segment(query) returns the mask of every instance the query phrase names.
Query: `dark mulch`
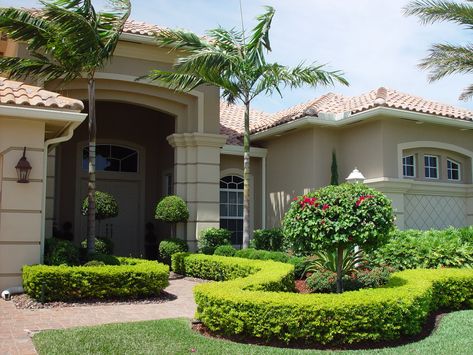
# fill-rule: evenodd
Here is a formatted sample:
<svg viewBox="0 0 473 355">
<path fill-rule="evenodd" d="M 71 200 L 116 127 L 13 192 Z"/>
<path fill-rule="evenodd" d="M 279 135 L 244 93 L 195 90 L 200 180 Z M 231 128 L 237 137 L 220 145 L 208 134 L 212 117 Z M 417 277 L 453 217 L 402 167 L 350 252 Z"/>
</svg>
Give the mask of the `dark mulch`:
<svg viewBox="0 0 473 355">
<path fill-rule="evenodd" d="M 439 323 L 443 316 L 449 312 L 448 310 L 440 310 L 430 315 L 424 325 L 420 333 L 414 336 L 408 336 L 395 340 L 363 342 L 352 344 L 333 344 L 325 345 L 303 341 L 295 341 L 288 344 L 279 340 L 264 340 L 259 338 L 240 335 L 226 335 L 210 331 L 205 325 L 199 322 L 193 322 L 192 327 L 193 330 L 207 337 L 227 340 L 239 343 L 284 348 L 303 349 L 326 350 L 356 350 L 379 349 L 383 348 L 396 347 L 419 341 L 431 335 L 434 330 L 437 329 Z"/>
</svg>

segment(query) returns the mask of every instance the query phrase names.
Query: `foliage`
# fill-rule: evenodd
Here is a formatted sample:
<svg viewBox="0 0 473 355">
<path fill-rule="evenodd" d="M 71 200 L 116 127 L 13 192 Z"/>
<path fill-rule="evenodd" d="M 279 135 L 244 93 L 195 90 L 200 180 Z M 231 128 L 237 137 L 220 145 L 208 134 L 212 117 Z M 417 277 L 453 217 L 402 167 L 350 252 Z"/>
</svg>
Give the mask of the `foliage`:
<svg viewBox="0 0 473 355">
<path fill-rule="evenodd" d="M 335 151 L 333 151 L 332 154 L 331 173 L 330 185 L 339 185 L 339 180 L 337 160 Z"/>
<path fill-rule="evenodd" d="M 197 285 L 194 290 L 198 310 L 197 317 L 211 330 L 233 335 L 238 334 L 265 339 L 279 339 L 287 342 L 296 341 L 307 341 L 325 344 L 332 343 L 350 343 L 396 339 L 402 336 L 417 334 L 421 329 L 429 313 L 439 308 L 450 308 L 457 309 L 464 306 L 473 307 L 473 270 L 463 269 L 419 270 L 409 270 L 393 274 L 385 287 L 359 290 L 338 295 L 316 294 L 303 295 L 294 293 L 270 292 L 263 291 L 281 291 L 288 288 L 288 277 L 292 277 L 292 266 L 276 262 L 251 260 L 215 256 L 191 255 L 184 259 L 186 275 L 192 269 L 192 276 L 220 280 L 230 280 L 223 283 L 205 283 Z"/>
<path fill-rule="evenodd" d="M 114 246 L 113 242 L 110 238 L 104 237 L 99 237 L 95 238 L 95 250 L 97 253 L 106 254 L 110 255 L 113 254 L 113 250 Z M 81 247 L 84 249 L 88 248 L 87 247 L 87 239 L 85 239 L 81 242 Z"/>
<path fill-rule="evenodd" d="M 224 245 L 231 245 L 230 241 L 231 239 L 231 232 L 225 229 L 221 228 L 215 228 L 211 227 L 201 231 L 200 236 L 198 242 L 198 247 L 200 252 L 204 254 L 212 255 L 217 247 Z"/>
<path fill-rule="evenodd" d="M 429 55 L 420 63 L 420 68 L 430 70 L 429 79 L 432 82 L 453 74 L 471 74 L 473 71 L 473 64 L 471 60 L 473 53 L 473 48 L 471 44 L 463 45 L 456 45 L 449 43 L 437 43 L 432 46 L 429 51 Z M 469 2 L 460 3 L 456 1 L 440 0 L 412 0 L 405 8 L 405 15 L 415 15 L 419 17 L 422 23 L 426 24 L 446 21 L 455 23 L 471 30 L 473 22 L 473 6 Z M 469 85 L 461 94 L 460 99 L 466 100 L 473 96 L 473 85 Z"/>
<path fill-rule="evenodd" d="M 187 256 L 192 255 L 192 253 L 186 252 L 180 252 L 172 254 L 171 259 L 171 267 L 172 271 L 178 274 L 185 275 L 185 269 L 184 260 Z"/>
<path fill-rule="evenodd" d="M 120 266 L 76 266 L 72 267 L 64 266 L 50 266 L 42 265 L 24 266 L 22 276 L 25 293 L 37 300 L 41 299 L 43 289 L 45 301 L 66 301 L 93 298 L 101 299 L 114 298 L 124 298 L 143 297 L 157 295 L 168 285 L 169 267 L 154 261 L 149 261 L 141 259 L 120 258 Z"/>
<path fill-rule="evenodd" d="M 169 265 L 171 264 L 171 258 L 173 254 L 181 252 L 188 252 L 188 246 L 186 241 L 179 239 L 168 239 L 160 242 L 159 247 L 159 254 L 163 262 Z"/>
<path fill-rule="evenodd" d="M 259 229 L 254 231 L 253 238 L 250 243 L 251 247 L 257 249 L 261 250 L 274 251 L 282 251 L 283 246 L 283 242 L 284 236 L 280 228 L 273 229 L 269 229 L 263 230 Z"/>
<path fill-rule="evenodd" d="M 89 254 L 85 257 L 87 261 L 96 261 L 104 263 L 106 265 L 120 265 L 120 259 L 112 255 L 99 253 L 100 252 L 95 252 L 97 253 Z"/>
<path fill-rule="evenodd" d="M 214 252 L 214 255 L 225 256 L 234 256 L 236 252 L 236 249 L 231 245 L 221 245 L 216 248 Z"/>
<path fill-rule="evenodd" d="M 82 265 L 86 267 L 95 266 L 104 266 L 106 265 L 103 261 L 93 260 L 92 260 L 87 262 L 86 263 Z"/>
<path fill-rule="evenodd" d="M 300 87 L 306 84 L 316 87 L 320 85 L 327 86 L 338 82 L 348 86 L 348 83 L 339 71 L 326 71 L 323 65 L 315 64 L 306 66 L 302 63 L 294 68 L 290 68 L 276 63 L 267 63 L 265 56 L 271 49 L 269 34 L 275 10 L 271 7 L 266 7 L 266 12 L 257 17 L 257 23 L 248 36 L 243 30 L 217 28 L 209 31 L 205 37 L 181 30 L 163 30 L 156 33 L 157 44 L 176 50 L 182 50 L 186 52 L 186 56 L 180 58 L 171 70 L 153 70 L 147 77 L 153 80 L 158 80 L 174 90 L 188 92 L 203 84 L 213 85 L 222 89 L 222 96 L 228 103 L 241 102 L 245 107 L 243 147 L 244 153 L 244 200 L 243 223 L 243 247 L 247 248 L 249 244 L 249 183 L 250 161 L 249 157 L 250 147 L 250 105 L 253 99 L 263 93 L 269 95 L 276 93 L 282 94 L 279 88 L 283 86 L 293 88 Z"/>
<path fill-rule="evenodd" d="M 473 267 L 473 242 L 469 241 L 473 233 L 473 228 L 470 227 L 461 229 L 450 228 L 443 230 L 435 230 L 425 231 L 413 230 L 401 231 L 397 230 L 390 234 L 390 239 L 385 245 L 369 254 L 369 258 L 370 262 L 376 265 L 389 265 L 399 270 L 421 268 L 460 267 Z"/>
<path fill-rule="evenodd" d="M 163 197 L 163 199 L 157 204 L 155 211 L 155 219 L 160 220 L 164 222 L 173 223 L 186 222 L 189 217 L 189 211 L 185 202 L 181 197 L 174 195 Z"/>
<path fill-rule="evenodd" d="M 79 248 L 69 241 L 53 238 L 45 238 L 44 263 L 47 265 L 80 265 L 80 255 Z"/>
<path fill-rule="evenodd" d="M 304 257 L 291 256 L 288 260 L 287 263 L 293 265 L 294 267 L 294 276 L 296 279 L 300 279 L 304 276 L 304 272 L 306 268 L 307 263 L 307 259 Z"/>
<path fill-rule="evenodd" d="M 365 248 L 374 248 L 384 243 L 388 234 L 393 227 L 393 217 L 391 203 L 383 194 L 362 184 L 345 184 L 335 186 L 328 186 L 303 196 L 296 197 L 291 204 L 283 222 L 283 231 L 289 248 L 293 250 L 296 254 L 309 255 L 320 250 L 334 250 L 341 246 L 345 248 L 350 245 L 358 245 Z"/>
<path fill-rule="evenodd" d="M 304 274 L 308 272 L 314 272 L 318 270 L 327 270 L 336 273 L 337 269 L 338 259 L 338 254 L 335 252 L 317 252 L 308 260 Z M 354 271 L 358 267 L 356 266 L 366 262 L 366 260 L 363 255 L 363 251 L 359 250 L 356 253 L 354 249 L 346 249 L 343 251 L 343 255 L 342 268 L 343 274 L 348 274 Z"/>
<path fill-rule="evenodd" d="M 96 220 L 102 220 L 115 217 L 119 214 L 119 210 L 118 204 L 116 200 L 111 194 L 104 192 L 99 191 L 95 191 L 95 216 Z M 88 214 L 88 208 L 89 204 L 88 197 L 85 197 L 82 203 L 81 211 L 82 215 L 87 216 Z"/>
</svg>

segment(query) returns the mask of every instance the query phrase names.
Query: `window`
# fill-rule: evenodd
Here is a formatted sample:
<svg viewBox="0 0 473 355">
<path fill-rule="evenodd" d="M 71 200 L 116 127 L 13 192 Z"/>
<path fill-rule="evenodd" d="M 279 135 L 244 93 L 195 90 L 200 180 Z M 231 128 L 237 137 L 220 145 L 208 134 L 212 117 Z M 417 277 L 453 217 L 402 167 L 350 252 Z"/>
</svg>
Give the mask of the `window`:
<svg viewBox="0 0 473 355">
<path fill-rule="evenodd" d="M 165 174 L 164 179 L 164 186 L 166 195 L 173 195 L 173 181 L 172 174 L 168 173 L 169 174 Z"/>
<path fill-rule="evenodd" d="M 121 172 L 125 172 L 138 173 L 138 153 L 137 151 L 127 147 L 117 145 L 105 144 L 96 144 L 96 171 Z M 88 170 L 89 154 L 89 147 L 85 147 L 83 150 L 82 167 L 84 170 Z"/>
<path fill-rule="evenodd" d="M 447 172 L 448 180 L 451 180 L 458 181 L 461 179 L 460 170 L 460 164 L 457 162 L 453 160 L 449 159 L 447 159 Z"/>
<path fill-rule="evenodd" d="M 437 179 L 439 178 L 438 173 L 438 158 L 437 156 L 429 155 L 425 155 L 424 158 L 424 165 L 425 177 L 431 179 Z"/>
<path fill-rule="evenodd" d="M 403 176 L 406 177 L 415 177 L 415 156 L 413 155 L 408 155 L 410 156 L 405 156 L 402 158 L 403 170 Z"/>
<path fill-rule="evenodd" d="M 242 245 L 243 227 L 243 180 L 240 176 L 224 176 L 220 181 L 220 227 L 231 231 L 232 235 L 231 243 L 235 245 Z"/>
</svg>

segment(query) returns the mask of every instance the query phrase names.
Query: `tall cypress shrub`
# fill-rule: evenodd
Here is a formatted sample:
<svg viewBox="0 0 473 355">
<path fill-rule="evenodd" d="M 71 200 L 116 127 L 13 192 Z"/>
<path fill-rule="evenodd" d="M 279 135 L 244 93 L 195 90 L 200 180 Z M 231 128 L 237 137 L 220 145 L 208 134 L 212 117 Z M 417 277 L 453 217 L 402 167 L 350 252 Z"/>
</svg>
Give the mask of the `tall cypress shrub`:
<svg viewBox="0 0 473 355">
<path fill-rule="evenodd" d="M 332 152 L 331 175 L 330 185 L 339 185 L 338 176 L 338 168 L 337 164 L 336 153 L 334 149 Z"/>
</svg>

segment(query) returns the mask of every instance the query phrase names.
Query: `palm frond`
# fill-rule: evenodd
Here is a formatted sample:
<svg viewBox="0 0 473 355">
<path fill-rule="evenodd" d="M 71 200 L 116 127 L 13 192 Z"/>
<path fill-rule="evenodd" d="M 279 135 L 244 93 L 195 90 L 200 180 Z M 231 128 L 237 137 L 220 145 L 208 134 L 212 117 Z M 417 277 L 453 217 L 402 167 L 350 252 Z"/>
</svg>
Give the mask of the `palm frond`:
<svg viewBox="0 0 473 355">
<path fill-rule="evenodd" d="M 461 25 L 465 25 L 472 29 L 473 25 L 473 7 L 468 4 L 464 4 L 452 1 L 438 0 L 416 0 L 410 2 L 404 9 L 404 13 L 407 15 L 415 15 L 419 17 L 422 23 L 426 24 L 431 23 L 445 21 L 454 22 Z"/>
<path fill-rule="evenodd" d="M 208 42 L 204 40 L 194 33 L 182 30 L 163 29 L 155 34 L 156 41 L 159 45 L 165 47 L 169 47 L 173 49 L 180 49 L 193 51 L 197 51 L 201 49 L 207 48 L 209 46 Z"/>
<path fill-rule="evenodd" d="M 465 88 L 459 98 L 461 100 L 467 100 L 473 97 L 473 84 Z"/>
<path fill-rule="evenodd" d="M 424 59 L 419 66 L 420 68 L 430 70 L 429 79 L 431 81 L 436 81 L 446 76 L 457 73 L 473 73 L 473 45 L 463 46 L 459 46 L 448 44 L 434 44 L 430 50 L 429 56 Z"/>
<path fill-rule="evenodd" d="M 265 59 L 264 50 L 271 51 L 271 47 L 269 37 L 269 32 L 271 25 L 275 12 L 274 8 L 267 6 L 265 6 L 266 12 L 256 18 L 258 22 L 254 28 L 248 42 L 246 46 L 246 51 L 251 62 L 255 65 L 265 65 Z"/>
<path fill-rule="evenodd" d="M 233 29 L 229 30 L 220 27 L 218 28 L 207 31 L 207 35 L 211 38 L 211 42 L 213 47 L 220 49 L 230 54 L 237 54 L 242 55 L 242 51 L 244 44 L 244 39 L 242 31 L 237 31 Z"/>
<path fill-rule="evenodd" d="M 237 73 L 241 64 L 241 59 L 238 55 L 233 55 L 215 48 L 209 47 L 208 48 L 192 54 L 186 57 L 180 58 L 175 66 L 176 72 L 192 73 L 203 76 L 208 72 L 214 72 L 220 75 L 228 75 L 228 73 Z"/>
<path fill-rule="evenodd" d="M 63 67 L 52 63 L 48 60 L 35 59 L 29 58 L 5 57 L 0 57 L 0 72 L 5 73 L 11 78 L 18 79 L 24 79 L 28 77 L 34 77 L 46 80 L 53 80 L 65 76 L 69 79 L 69 75 L 76 75 L 69 72 Z"/>
<path fill-rule="evenodd" d="M 153 70 L 145 77 L 154 81 L 158 81 L 167 87 L 173 90 L 184 92 L 190 91 L 203 84 L 205 84 L 205 81 L 191 74 L 171 72 L 159 70 Z"/>
</svg>

